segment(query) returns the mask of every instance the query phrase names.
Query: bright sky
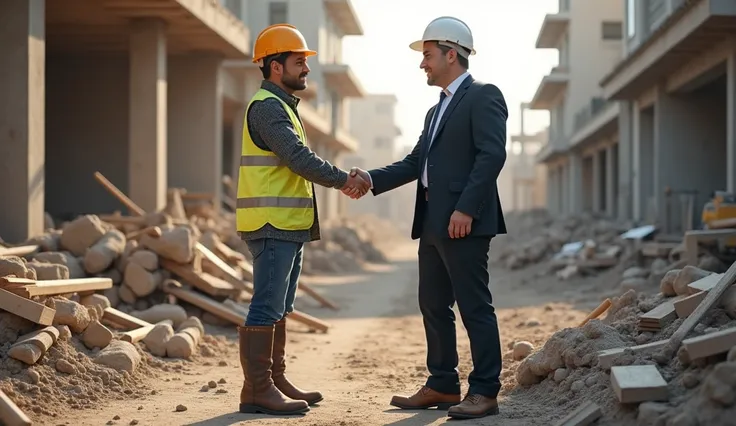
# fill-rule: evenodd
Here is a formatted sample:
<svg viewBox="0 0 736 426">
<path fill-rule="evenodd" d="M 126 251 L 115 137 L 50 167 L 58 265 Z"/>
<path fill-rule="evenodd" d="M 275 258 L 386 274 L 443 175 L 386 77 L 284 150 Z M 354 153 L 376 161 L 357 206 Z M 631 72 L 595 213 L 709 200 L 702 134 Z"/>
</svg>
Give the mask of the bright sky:
<svg viewBox="0 0 736 426">
<path fill-rule="evenodd" d="M 557 50 L 535 49 L 535 42 L 545 14 L 558 11 L 558 0 L 351 0 L 366 33 L 362 36 L 350 36 L 343 39 L 343 61 L 350 65 L 369 93 L 394 93 L 398 99 L 396 120 L 403 133 L 397 144 L 414 146 L 421 132 L 426 111 L 438 101 L 439 88 L 427 86 L 424 72 L 418 68 L 422 54 L 408 49 L 410 43 L 421 38 L 426 25 L 434 18 L 447 15 L 456 17 L 467 23 L 473 32 L 476 54 L 470 57 L 470 72 L 476 79 L 497 85 L 504 94 L 509 110 L 507 133 L 509 137 L 520 132 L 520 103 L 530 101 L 541 79 L 557 62 Z M 545 111 L 526 113 L 525 124 L 528 134 L 547 127 L 549 114 Z"/>
</svg>

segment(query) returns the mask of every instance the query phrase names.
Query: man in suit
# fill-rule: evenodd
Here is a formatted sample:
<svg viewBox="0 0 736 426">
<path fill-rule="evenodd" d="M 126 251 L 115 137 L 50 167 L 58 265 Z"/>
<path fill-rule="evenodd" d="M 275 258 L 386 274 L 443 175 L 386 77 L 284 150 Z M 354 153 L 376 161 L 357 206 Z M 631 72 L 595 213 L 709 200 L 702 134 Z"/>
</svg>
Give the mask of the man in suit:
<svg viewBox="0 0 736 426">
<path fill-rule="evenodd" d="M 497 396 L 500 390 L 502 359 L 497 321 L 489 288 L 488 254 L 491 240 L 495 235 L 506 233 L 496 182 L 505 161 L 507 107 L 503 95 L 496 86 L 476 81 L 468 72 L 469 56 L 474 53 L 472 35 L 466 24 L 452 17 L 441 17 L 431 22 L 425 31 L 423 39 L 412 44 L 411 48 L 422 52 L 423 58 L 420 67 L 426 72 L 428 85 L 442 88 L 439 103 L 428 111 L 421 136 L 410 154 L 393 164 L 366 172 L 355 167 L 351 172 L 371 181 L 372 194 L 380 195 L 417 179 L 415 211 L 411 239 L 419 239 L 419 277 L 418 300 L 424 323 L 427 343 L 427 365 L 430 375 L 424 386 L 412 396 L 394 396 L 390 404 L 404 409 L 437 408 L 448 409 L 448 416 L 456 418 L 476 418 L 498 413 Z M 469 377 L 469 391 L 461 401 L 453 306 L 456 301 L 469 337 L 474 368 Z M 344 189 L 345 194 L 357 199 L 360 195 Z"/>
</svg>

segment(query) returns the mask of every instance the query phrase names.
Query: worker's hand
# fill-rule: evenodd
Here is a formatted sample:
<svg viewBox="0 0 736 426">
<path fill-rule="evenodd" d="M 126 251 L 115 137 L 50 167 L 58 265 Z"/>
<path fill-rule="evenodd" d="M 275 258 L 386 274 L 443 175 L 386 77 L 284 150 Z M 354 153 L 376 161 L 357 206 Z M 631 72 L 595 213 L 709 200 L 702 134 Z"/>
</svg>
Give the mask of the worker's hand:
<svg viewBox="0 0 736 426">
<path fill-rule="evenodd" d="M 472 222 L 472 217 L 468 215 L 457 210 L 455 210 L 451 216 L 450 221 L 448 228 L 448 231 L 450 238 L 462 238 L 470 234 L 471 230 Z"/>
<path fill-rule="evenodd" d="M 353 168 L 349 174 L 348 178 L 345 184 L 341 189 L 342 193 L 353 199 L 358 199 L 365 195 L 370 188 L 370 184 L 367 180 L 362 177 L 362 173 L 358 172 L 357 168 Z"/>
</svg>

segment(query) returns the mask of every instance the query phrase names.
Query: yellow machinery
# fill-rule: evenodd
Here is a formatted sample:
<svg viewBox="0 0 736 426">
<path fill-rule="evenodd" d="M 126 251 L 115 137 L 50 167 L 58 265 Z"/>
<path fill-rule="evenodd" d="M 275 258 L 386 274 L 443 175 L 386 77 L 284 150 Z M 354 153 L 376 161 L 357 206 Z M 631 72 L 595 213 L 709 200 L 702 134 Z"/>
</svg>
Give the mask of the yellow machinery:
<svg viewBox="0 0 736 426">
<path fill-rule="evenodd" d="M 715 191 L 711 201 L 707 202 L 703 209 L 701 218 L 704 229 L 713 229 L 736 228 L 736 198 L 734 194 L 723 191 Z M 728 238 L 723 241 L 723 248 L 731 249 L 736 247 L 736 237 Z"/>
<path fill-rule="evenodd" d="M 722 191 L 716 191 L 711 201 L 707 202 L 703 209 L 701 219 L 704 227 L 711 228 L 715 221 L 721 221 L 725 219 L 733 219 L 733 225 L 724 227 L 732 227 L 736 226 L 736 199 L 733 194 Z M 717 229 L 723 226 L 716 225 Z"/>
</svg>

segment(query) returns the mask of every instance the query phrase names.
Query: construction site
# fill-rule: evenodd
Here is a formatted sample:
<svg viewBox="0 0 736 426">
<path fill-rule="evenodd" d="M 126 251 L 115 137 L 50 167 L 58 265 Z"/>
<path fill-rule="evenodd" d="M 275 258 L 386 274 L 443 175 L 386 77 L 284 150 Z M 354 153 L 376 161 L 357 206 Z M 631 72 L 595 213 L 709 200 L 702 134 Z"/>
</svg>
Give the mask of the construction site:
<svg viewBox="0 0 736 426">
<path fill-rule="evenodd" d="M 238 413 L 238 397 L 243 381 L 236 327 L 244 325 L 253 289 L 252 255 L 235 230 L 236 185 L 244 109 L 261 76 L 249 59 L 254 35 L 273 22 L 294 22 L 329 59 L 315 63 L 299 110 L 314 152 L 348 170 L 361 151 L 343 112 L 349 98 L 396 103 L 394 95 L 368 95 L 347 64 L 341 63 L 340 38 L 364 32 L 350 0 L 230 1 L 200 0 L 13 0 L 0 3 L 0 50 L 5 66 L 0 74 L 0 232 L 0 425 L 340 425 L 435 425 L 447 422 L 447 410 L 400 410 L 390 406 L 391 395 L 416 391 L 427 378 L 425 331 L 417 303 L 417 248 L 399 215 L 411 216 L 404 192 L 387 207 L 363 214 L 348 213 L 349 199 L 331 188 L 317 189 L 322 239 L 306 246 L 295 311 L 288 316 L 288 373 L 293 382 L 321 390 L 326 398 L 302 417 L 286 417 Z M 531 109 L 550 110 L 550 126 L 541 132 L 510 135 L 507 162 L 498 183 L 509 234 L 494 237 L 489 255 L 490 285 L 504 352 L 498 415 L 462 422 L 470 425 L 539 426 L 715 426 L 736 424 L 736 215 L 732 158 L 736 141 L 736 7 L 724 0 L 600 1 L 560 0 L 560 10 L 545 17 L 536 47 L 561 49 L 562 65 L 544 78 L 531 101 L 520 104 L 520 115 Z M 699 111 L 708 142 L 725 148 L 717 152 L 702 144 L 677 154 L 662 145 L 695 133 L 688 108 Z M 465 393 L 472 364 L 467 335 L 458 314 L 457 329 L 460 379 Z M 642 58 L 651 62 L 636 77 L 626 68 Z M 390 140 L 400 132 L 389 125 L 380 140 Z M 602 31 L 606 50 L 589 45 Z M 591 62 L 590 51 L 609 58 Z M 724 164 L 714 169 L 706 160 L 713 158 Z M 672 165 L 677 158 L 689 158 L 687 165 Z M 652 88 L 657 76 L 669 83 Z M 391 161 L 381 144 L 381 161 Z M 576 18 L 591 25 L 571 26 Z"/>
</svg>

